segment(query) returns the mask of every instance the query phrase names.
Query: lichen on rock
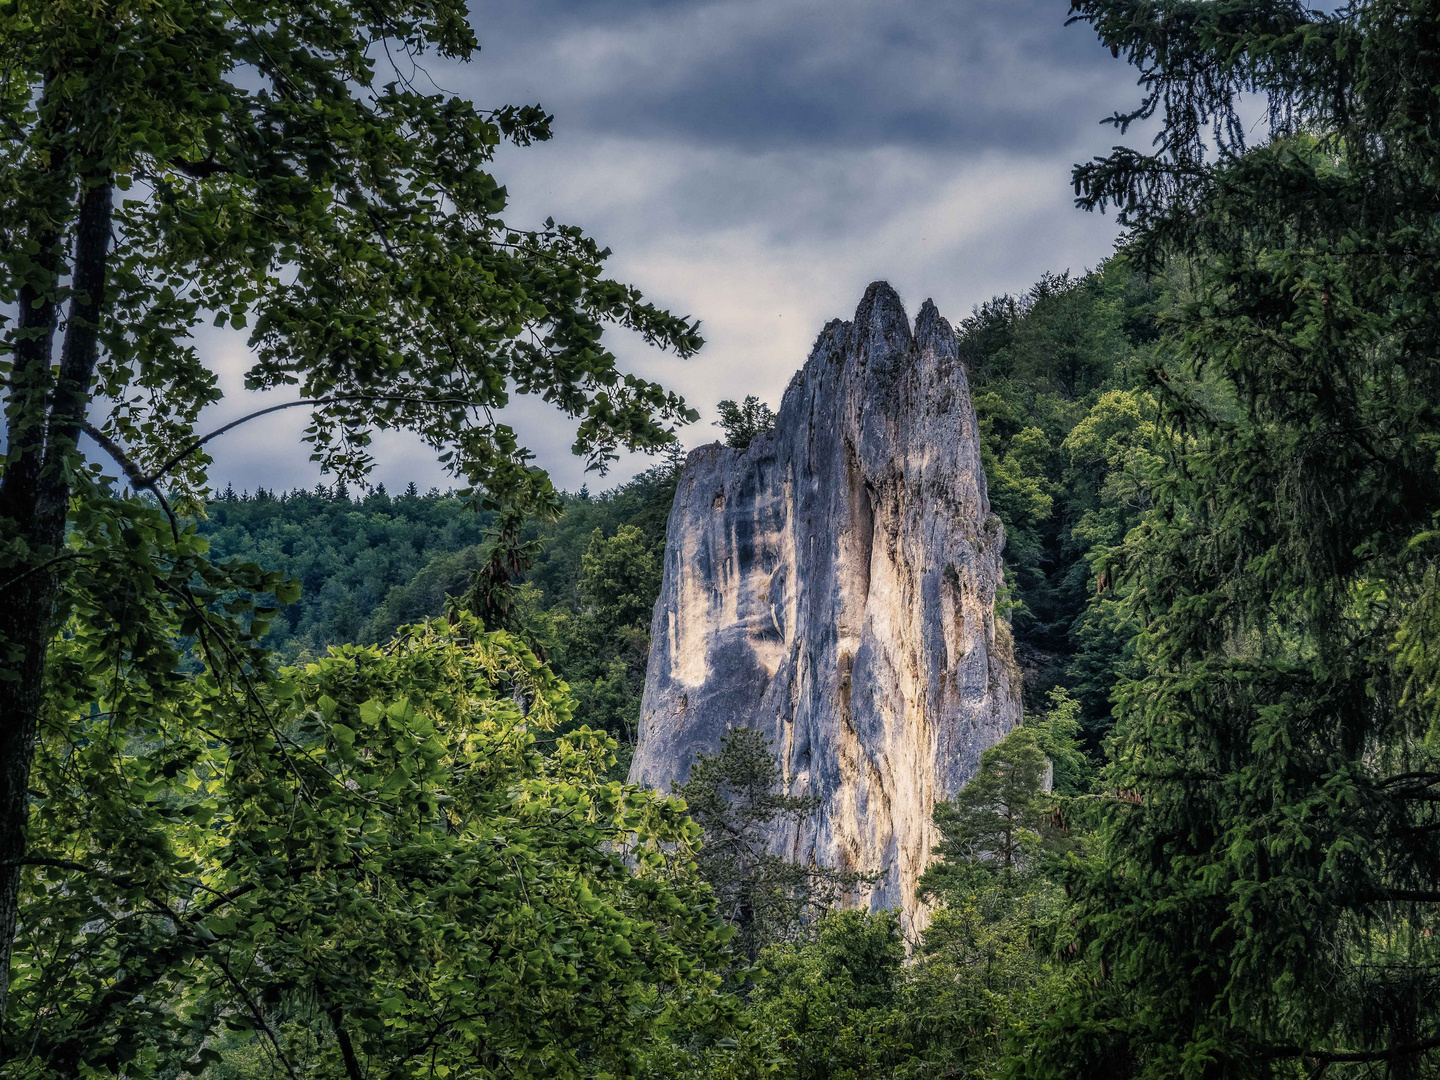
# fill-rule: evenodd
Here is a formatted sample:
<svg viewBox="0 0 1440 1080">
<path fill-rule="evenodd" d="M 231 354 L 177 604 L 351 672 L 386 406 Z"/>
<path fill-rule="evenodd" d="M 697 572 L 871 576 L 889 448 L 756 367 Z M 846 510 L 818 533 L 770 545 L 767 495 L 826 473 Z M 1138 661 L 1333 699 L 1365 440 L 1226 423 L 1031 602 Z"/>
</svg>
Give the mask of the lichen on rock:
<svg viewBox="0 0 1440 1080">
<path fill-rule="evenodd" d="M 663 587 L 653 617 L 651 651 L 631 780 L 664 789 L 684 780 L 697 752 L 714 753 L 732 727 L 757 728 L 772 739 L 783 775 L 794 793 L 820 795 L 820 809 L 807 823 L 777 825 L 771 849 L 797 861 L 880 875 L 851 903 L 901 909 L 912 928 L 926 921 L 914 887 L 930 855 L 933 804 L 957 792 L 974 775 L 981 754 L 1019 723 L 1020 703 L 1008 633 L 995 619 L 1004 533 L 988 502 L 975 414 L 954 331 L 927 300 L 912 331 L 900 299 L 886 282 L 869 286 L 852 322 L 830 322 L 784 396 L 774 429 L 741 452 L 716 443 L 693 451 L 686 460 L 668 525 Z"/>
</svg>

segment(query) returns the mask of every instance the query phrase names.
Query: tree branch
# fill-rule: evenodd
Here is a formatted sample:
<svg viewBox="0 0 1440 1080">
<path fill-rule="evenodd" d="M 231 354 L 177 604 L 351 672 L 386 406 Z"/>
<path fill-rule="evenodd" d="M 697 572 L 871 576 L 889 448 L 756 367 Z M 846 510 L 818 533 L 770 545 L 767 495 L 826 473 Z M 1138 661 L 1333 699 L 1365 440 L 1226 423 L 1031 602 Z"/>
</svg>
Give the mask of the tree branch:
<svg viewBox="0 0 1440 1080">
<path fill-rule="evenodd" d="M 342 1054 L 347 1075 L 350 1080 L 364 1080 L 363 1074 L 350 1037 L 343 1025 L 343 1018 L 338 1006 L 332 1006 L 328 1011 L 328 1016 Z"/>
<path fill-rule="evenodd" d="M 1399 889 L 1385 889 L 1375 893 L 1375 899 L 1380 901 L 1401 902 L 1440 903 L 1440 891 Z"/>
<path fill-rule="evenodd" d="M 87 873 L 105 873 L 96 869 L 74 861 L 60 859 L 40 857 L 23 857 L 18 859 L 7 860 L 0 865 L 4 867 L 17 866 L 40 866 L 53 867 Z"/>
<path fill-rule="evenodd" d="M 202 180 L 218 174 L 234 174 L 233 168 L 218 161 L 212 157 L 199 161 L 192 161 L 178 157 L 169 160 L 168 164 L 180 172 L 192 178 Z"/>
<path fill-rule="evenodd" d="M 69 551 L 38 564 L 30 567 L 0 584 L 0 593 L 4 592 L 26 577 L 33 573 L 42 572 L 60 563 L 84 557 L 84 552 Z"/>
<path fill-rule="evenodd" d="M 460 405 L 483 407 L 485 403 L 472 401 L 466 398 L 427 398 L 415 395 L 393 395 L 344 394 L 312 399 L 304 399 L 280 404 L 261 409 L 236 419 L 205 435 L 194 439 L 159 467 L 149 479 L 152 483 L 157 481 L 188 456 L 213 439 L 252 420 L 276 412 L 301 406 L 317 406 L 342 402 L 393 401 L 440 405 Z"/>
<path fill-rule="evenodd" d="M 244 986 L 223 958 L 212 950 L 207 953 L 207 958 L 213 961 L 239 996 L 254 1022 L 270 1041 L 278 1059 L 284 1066 L 291 1080 L 300 1079 L 284 1050 L 278 1037 L 267 1021 L 261 1009 L 257 1006 Z"/>
<path fill-rule="evenodd" d="M 1307 1050 L 1296 1047 L 1280 1047 L 1269 1050 L 1266 1056 L 1273 1058 L 1298 1058 L 1322 1065 L 1387 1061 L 1415 1056 L 1440 1048 L 1440 1036 L 1428 1039 L 1399 1044 L 1380 1050 Z"/>
<path fill-rule="evenodd" d="M 155 496 L 170 522 L 174 536 L 178 539 L 180 530 L 178 520 L 166 497 L 153 478 L 147 477 L 119 444 L 107 436 L 86 419 L 80 428 L 107 453 L 120 467 L 136 491 L 148 490 Z"/>
</svg>

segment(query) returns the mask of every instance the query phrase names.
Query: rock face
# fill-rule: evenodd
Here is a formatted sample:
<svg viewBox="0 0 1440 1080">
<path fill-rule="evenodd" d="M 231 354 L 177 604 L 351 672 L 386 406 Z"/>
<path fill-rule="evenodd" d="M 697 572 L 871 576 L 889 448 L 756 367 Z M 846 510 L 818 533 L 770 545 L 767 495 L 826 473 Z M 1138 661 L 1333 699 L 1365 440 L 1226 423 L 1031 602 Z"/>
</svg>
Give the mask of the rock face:
<svg viewBox="0 0 1440 1080">
<path fill-rule="evenodd" d="M 777 826 L 771 849 L 799 861 L 883 875 L 852 902 L 902 909 L 913 926 L 926 918 L 913 893 L 932 846 L 932 805 L 958 791 L 974 774 L 981 754 L 1020 721 L 1020 695 L 1007 626 L 993 617 L 1004 531 L 989 508 L 974 411 L 954 332 L 928 300 L 912 332 L 899 297 L 882 281 L 869 286 L 852 323 L 830 322 L 785 393 L 775 429 L 742 452 L 714 443 L 688 455 L 668 525 L 663 587 L 655 610 L 641 730 L 630 779 L 664 790 L 685 779 L 697 751 L 714 752 L 732 727 L 748 726 L 768 734 L 793 793 L 821 795 L 821 809 L 802 826 Z"/>
</svg>

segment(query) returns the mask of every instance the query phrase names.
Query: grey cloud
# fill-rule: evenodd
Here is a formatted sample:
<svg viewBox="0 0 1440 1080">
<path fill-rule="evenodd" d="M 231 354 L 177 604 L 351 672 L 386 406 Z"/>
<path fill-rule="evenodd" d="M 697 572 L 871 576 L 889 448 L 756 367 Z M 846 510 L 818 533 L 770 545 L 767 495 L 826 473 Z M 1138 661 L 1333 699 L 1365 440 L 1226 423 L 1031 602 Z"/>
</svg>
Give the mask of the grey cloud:
<svg viewBox="0 0 1440 1080">
<path fill-rule="evenodd" d="M 617 4 L 540 4 L 521 19 L 509 3 L 486 8 L 478 29 L 497 44 L 464 74 L 487 89 L 503 84 L 524 100 L 539 99 L 558 114 L 560 128 L 757 147 L 891 144 L 1039 150 L 1073 142 L 1077 129 L 1091 126 L 1135 94 L 1133 73 L 1100 49 L 1086 26 L 1064 27 L 1068 6 L 1061 0 L 998 0 L 883 2 L 876 0 L 713 0 L 709 3 Z"/>
<path fill-rule="evenodd" d="M 891 146 L 853 154 L 840 148 L 748 155 L 740 150 L 596 137 L 573 141 L 550 162 L 536 157 L 512 171 L 521 214 L 551 213 L 579 221 L 616 250 L 611 272 L 640 286 L 651 299 L 702 319 L 708 343 L 698 359 L 684 363 L 615 334 L 611 342 L 627 368 L 672 387 L 702 411 L 702 422 L 681 432 L 690 447 L 714 440 L 714 402 L 752 392 L 776 404 L 791 374 L 800 366 L 822 324 L 832 317 L 848 317 L 868 281 L 887 277 L 914 310 L 929 295 L 952 320 L 996 292 L 1023 290 L 1046 270 L 1094 266 L 1112 250 L 1114 219 L 1078 213 L 1069 205 L 1068 155 L 1040 159 L 1001 154 L 925 153 Z M 542 463 L 571 488 L 581 481 L 578 464 L 564 456 L 565 438 L 537 413 L 526 413 L 525 432 Z M 718 214 L 708 201 L 717 176 L 738 190 L 737 205 Z"/>
<path fill-rule="evenodd" d="M 476 23 L 486 48 L 473 64 L 433 70 L 436 81 L 481 103 L 541 101 L 558 115 L 554 141 L 502 154 L 494 171 L 513 193 L 512 222 L 533 225 L 548 216 L 577 224 L 615 251 L 610 271 L 661 304 L 702 319 L 708 344 L 698 359 L 682 363 L 617 332 L 611 342 L 625 368 L 682 392 L 703 416 L 681 436 L 690 447 L 714 440 L 714 402 L 754 392 L 774 405 L 826 320 L 849 314 L 868 281 L 888 277 L 913 311 L 929 295 L 952 320 L 998 291 L 1024 289 L 1045 270 L 1093 266 L 1111 251 L 1114 221 L 1074 211 L 1068 180 L 1071 162 L 1108 148 L 1114 136 L 1095 122 L 1136 95 L 1132 72 L 1098 48 L 1086 27 L 1064 28 L 1065 0 L 879 3 L 875 0 L 716 0 L 710 3 L 652 0 L 507 0 L 478 8 Z M 217 486 L 310 486 L 320 479 L 299 440 L 303 417 L 281 414 L 226 436 L 215 448 Z M 506 415 L 560 486 L 606 486 L 649 466 L 649 459 L 628 455 L 600 480 L 568 453 L 574 426 L 538 401 L 519 401 Z M 377 481 L 447 486 L 433 453 L 413 436 L 391 435 L 376 439 Z M 262 404 L 237 390 L 244 357 L 227 342 L 227 401 L 213 411 L 217 423 Z"/>
</svg>

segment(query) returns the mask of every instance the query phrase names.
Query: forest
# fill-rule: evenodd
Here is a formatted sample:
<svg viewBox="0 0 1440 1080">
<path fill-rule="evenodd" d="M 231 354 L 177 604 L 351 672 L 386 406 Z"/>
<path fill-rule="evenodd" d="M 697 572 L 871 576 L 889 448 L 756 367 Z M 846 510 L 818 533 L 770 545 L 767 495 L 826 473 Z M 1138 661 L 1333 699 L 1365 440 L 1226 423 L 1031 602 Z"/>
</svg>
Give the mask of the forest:
<svg viewBox="0 0 1440 1080">
<path fill-rule="evenodd" d="M 477 106 L 394 75 L 377 54 L 467 60 L 479 47 L 461 0 L 8 1 L 0 4 L 0 357 L 6 438 L 0 500 L 0 1075 L 236 1080 L 409 1077 L 737 1080 L 1072 1078 L 1235 1080 L 1440 1076 L 1440 280 L 1440 5 L 1366 0 L 1319 12 L 1282 0 L 1070 0 L 1073 28 L 1137 69 L 1141 97 L 1109 122 L 1159 132 L 1148 152 L 1122 146 L 1073 170 L 1077 206 L 1116 214 L 1126 233 L 1108 260 L 981 303 L 955 329 L 975 408 L 991 507 L 1005 527 L 1003 614 L 1023 677 L 1025 718 L 934 813 L 935 857 L 920 879 L 929 925 L 840 905 L 857 876 L 769 851 L 765 827 L 817 809 L 785 787 L 765 738 L 740 726 L 668 796 L 627 783 L 675 489 L 698 414 L 670 389 L 623 372 L 605 334 L 617 328 L 685 358 L 704 349 L 698 326 L 605 275 L 608 251 L 576 227 L 514 228 L 493 158 L 551 137 L 543 108 Z M 304 439 L 328 481 L 310 490 L 212 488 L 204 408 L 222 398 L 220 377 L 189 331 L 211 321 L 250 332 L 249 389 L 295 388 L 312 421 Z M 539 395 L 576 424 L 575 453 L 600 466 L 622 449 L 653 452 L 650 469 L 605 491 L 560 492 L 497 412 L 515 394 Z M 370 485 L 375 430 L 417 431 L 455 476 L 448 491 Z M 776 421 L 769 403 L 739 393 L 720 404 L 717 438 L 742 448 Z"/>
</svg>

